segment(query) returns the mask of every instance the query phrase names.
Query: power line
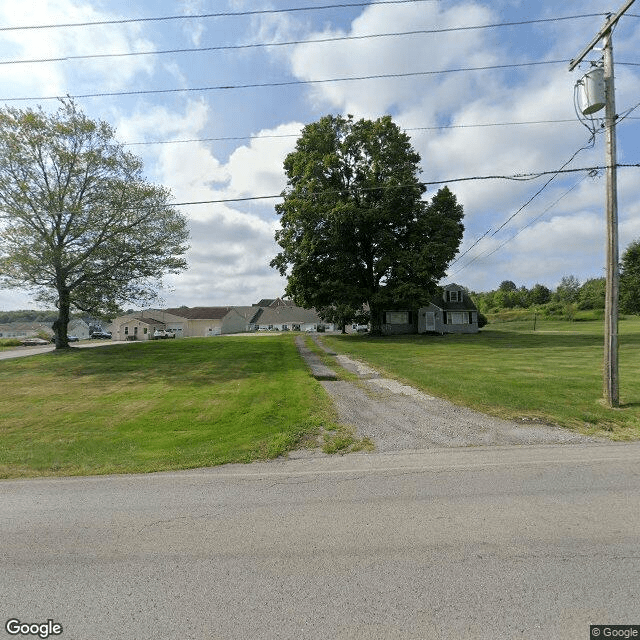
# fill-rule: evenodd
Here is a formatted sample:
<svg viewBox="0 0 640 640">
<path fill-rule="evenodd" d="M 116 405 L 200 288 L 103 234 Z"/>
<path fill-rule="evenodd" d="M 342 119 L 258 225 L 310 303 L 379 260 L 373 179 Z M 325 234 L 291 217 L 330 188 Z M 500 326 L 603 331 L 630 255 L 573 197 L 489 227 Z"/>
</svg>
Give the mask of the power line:
<svg viewBox="0 0 640 640">
<path fill-rule="evenodd" d="M 356 8 L 377 5 L 394 5 L 409 4 L 421 2 L 436 2 L 440 0 L 380 0 L 376 2 L 342 3 L 316 6 L 275 9 L 253 10 L 234 12 L 223 12 L 187 15 L 177 15 L 153 17 L 121 19 L 38 25 L 17 26 L 5 27 L 0 28 L 0 32 L 76 27 L 111 25 L 151 22 L 156 22 L 180 20 L 189 20 L 207 18 L 220 18 L 285 13 L 350 8 Z"/>
<path fill-rule="evenodd" d="M 449 276 L 454 277 L 479 259 L 487 258 L 494 254 L 516 238 L 526 229 L 543 217 L 561 201 L 581 184 L 590 174 L 586 174 L 577 182 L 566 191 L 540 214 L 531 220 L 520 229 L 511 237 L 506 240 L 491 251 L 487 251 L 474 257 Z M 466 255 L 472 248 L 478 244 L 479 240 L 460 256 Z M 486 232 L 480 239 L 484 238 L 490 232 Z"/>
<path fill-rule="evenodd" d="M 273 42 L 250 43 L 246 44 L 183 48 L 115 53 L 72 55 L 45 58 L 23 59 L 0 61 L 0 65 L 43 63 L 60 62 L 76 60 L 99 59 L 153 55 L 236 50 L 272 47 L 294 46 L 343 41 L 355 41 L 371 39 L 434 34 L 515 26 L 571 20 L 605 15 L 607 14 L 583 14 L 571 16 L 565 16 L 554 18 L 527 20 L 522 21 L 433 29 L 424 29 L 396 32 L 330 37 L 314 39 Z"/>
<path fill-rule="evenodd" d="M 156 140 L 146 141 L 124 142 L 122 146 L 140 146 L 163 145 L 209 142 L 229 142 L 247 140 L 299 138 L 300 132 L 288 134 L 272 134 L 225 136 L 168 140 Z M 425 131 L 434 131 L 464 129 L 481 128 L 559 124 L 574 123 L 576 118 L 558 119 L 524 121 L 461 124 L 455 125 L 444 125 L 424 127 L 415 127 L 403 128 L 404 132 Z M 619 123 L 626 119 L 636 120 L 640 118 L 631 116 L 631 112 L 640 107 L 640 103 L 620 116 Z"/>
<path fill-rule="evenodd" d="M 139 146 L 173 144 L 204 142 L 216 142 L 248 140 L 273 139 L 294 138 L 299 137 L 300 132 L 289 134 L 274 134 L 252 135 L 217 137 L 197 138 L 173 140 L 143 141 L 121 143 L 125 146 Z M 431 131 L 476 128 L 499 127 L 529 125 L 554 124 L 575 122 L 574 118 L 566 119 L 510 122 L 465 124 L 455 125 L 445 125 L 425 127 L 415 127 L 405 128 L 402 130 L 406 132 L 419 131 Z"/>
<path fill-rule="evenodd" d="M 607 166 L 593 166 L 572 169 L 554 170 L 531 173 L 524 173 L 509 175 L 496 175 L 461 177 L 403 185 L 395 185 L 391 187 L 376 187 L 364 188 L 359 191 L 377 191 L 390 188 L 399 189 L 415 188 L 417 185 L 428 186 L 474 181 L 505 180 L 520 181 L 524 179 L 533 179 L 547 175 L 584 172 L 591 173 L 598 171 L 605 170 Z M 168 205 L 173 207 L 182 206 L 189 206 L 209 204 L 216 204 L 276 199 L 283 198 L 282 194 L 269 194 L 271 195 L 250 196 L 234 198 L 222 198 L 218 199 L 172 203 Z M 640 168 L 640 163 L 625 163 L 615 165 L 621 168 Z M 314 195 L 319 195 L 343 192 L 326 190 L 318 192 Z"/>
<path fill-rule="evenodd" d="M 85 98 L 143 95 L 155 95 L 162 94 L 235 90 L 259 88 L 295 86 L 359 81 L 377 79 L 404 78 L 477 71 L 498 70 L 558 64 L 566 64 L 569 60 L 556 60 L 507 64 L 428 71 L 386 74 L 376 74 L 361 76 L 308 80 L 296 80 L 261 83 L 254 83 L 231 85 L 222 85 L 192 88 L 182 88 L 91 93 L 87 94 L 79 94 L 67 97 L 76 99 Z M 39 96 L 35 97 L 3 98 L 1 101 L 7 102 L 57 100 L 64 96 Z"/>
<path fill-rule="evenodd" d="M 590 139 L 588 144 L 579 149 L 561 166 L 557 173 L 554 173 L 548 181 L 523 205 L 501 225 L 491 234 L 494 236 L 502 229 L 513 219 L 518 215 L 539 195 L 543 192 L 546 188 L 560 173 L 563 170 L 575 159 L 577 155 L 588 148 L 592 148 L 595 144 L 595 133 Z"/>
<path fill-rule="evenodd" d="M 596 133 L 593 133 L 586 145 L 578 149 L 560 168 L 557 172 L 554 172 L 550 179 L 514 213 L 505 220 L 497 229 L 493 230 L 491 227 L 464 252 L 453 261 L 450 266 L 457 263 L 463 257 L 467 254 L 485 238 L 489 233 L 493 237 L 501 230 L 512 220 L 517 216 L 542 193 L 553 180 L 574 160 L 577 155 L 588 148 L 592 148 L 595 143 Z"/>
</svg>

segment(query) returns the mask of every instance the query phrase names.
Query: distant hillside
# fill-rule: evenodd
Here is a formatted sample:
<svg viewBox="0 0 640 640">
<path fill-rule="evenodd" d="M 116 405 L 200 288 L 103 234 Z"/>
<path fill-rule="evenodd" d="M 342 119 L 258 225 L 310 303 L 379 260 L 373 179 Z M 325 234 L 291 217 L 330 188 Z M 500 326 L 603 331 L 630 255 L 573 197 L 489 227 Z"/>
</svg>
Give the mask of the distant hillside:
<svg viewBox="0 0 640 640">
<path fill-rule="evenodd" d="M 58 317 L 58 310 L 17 310 L 15 311 L 0 311 L 0 323 L 2 324 L 10 322 L 33 322 L 52 323 Z"/>
</svg>

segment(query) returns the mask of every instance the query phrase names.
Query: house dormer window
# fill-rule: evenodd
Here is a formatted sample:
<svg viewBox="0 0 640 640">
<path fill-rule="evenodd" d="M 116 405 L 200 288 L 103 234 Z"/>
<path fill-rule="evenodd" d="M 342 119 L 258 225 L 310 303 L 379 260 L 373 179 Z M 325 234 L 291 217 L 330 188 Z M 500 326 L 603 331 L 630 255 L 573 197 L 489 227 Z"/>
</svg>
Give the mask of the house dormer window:
<svg viewBox="0 0 640 640">
<path fill-rule="evenodd" d="M 457 290 L 451 290 L 447 292 L 448 296 L 448 301 L 451 302 L 458 302 L 462 301 L 461 298 L 461 294 L 462 293 Z"/>
</svg>

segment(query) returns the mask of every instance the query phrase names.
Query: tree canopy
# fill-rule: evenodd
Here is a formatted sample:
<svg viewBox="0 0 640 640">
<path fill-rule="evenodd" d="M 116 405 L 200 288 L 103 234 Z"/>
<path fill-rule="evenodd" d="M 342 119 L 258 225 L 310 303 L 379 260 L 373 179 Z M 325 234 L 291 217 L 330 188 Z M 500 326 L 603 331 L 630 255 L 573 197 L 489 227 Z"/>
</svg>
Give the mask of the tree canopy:
<svg viewBox="0 0 640 640">
<path fill-rule="evenodd" d="M 419 180 L 420 156 L 412 147 L 408 136 L 387 116 L 374 120 L 354 121 L 352 117 L 327 116 L 304 128 L 295 150 L 285 158 L 284 167 L 288 180 L 281 204 L 275 206 L 281 218 L 281 227 L 275 235 L 282 250 L 270 264 L 289 279 L 286 291 L 301 307 L 314 307 L 326 315 L 340 316 L 342 323 L 354 318 L 368 305 L 373 330 L 379 329 L 381 311 L 386 307 L 405 305 L 410 308 L 427 303 L 458 249 L 463 233 L 463 209 L 449 189 L 444 187 L 428 202 L 421 199 L 426 189 Z"/>
<path fill-rule="evenodd" d="M 636 240 L 630 244 L 624 252 L 622 256 L 620 280 L 620 309 L 623 313 L 634 314 L 640 314 L 640 240 Z"/>
<path fill-rule="evenodd" d="M 67 346 L 66 332 L 71 308 L 97 315 L 114 313 L 124 302 L 147 303 L 156 297 L 163 275 L 184 269 L 188 237 L 186 219 L 169 203 L 170 193 L 167 189 L 147 182 L 142 173 L 142 162 L 116 142 L 113 129 L 106 123 L 92 121 L 83 114 L 71 99 L 63 100 L 57 112 L 50 114 L 42 110 L 0 109 L 0 285 L 32 290 L 39 302 L 55 304 L 60 314 L 54 324 L 57 347 Z"/>
</svg>

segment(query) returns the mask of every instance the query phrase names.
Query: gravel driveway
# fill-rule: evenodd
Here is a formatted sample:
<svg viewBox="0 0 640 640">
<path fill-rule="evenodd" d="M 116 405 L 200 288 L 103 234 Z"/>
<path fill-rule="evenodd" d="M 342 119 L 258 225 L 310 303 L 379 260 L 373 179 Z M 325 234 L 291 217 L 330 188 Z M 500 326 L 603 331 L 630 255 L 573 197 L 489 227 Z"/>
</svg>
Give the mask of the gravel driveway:
<svg viewBox="0 0 640 640">
<path fill-rule="evenodd" d="M 314 336 L 314 341 L 335 359 L 335 367 L 328 368 L 322 364 L 318 356 L 304 346 L 304 338 L 298 337 L 297 344 L 301 354 L 334 402 L 341 422 L 355 426 L 361 437 L 367 436 L 373 440 L 378 452 L 438 447 L 458 447 L 492 445 L 581 443 L 603 441 L 598 438 L 584 436 L 562 428 L 532 422 L 515 422 L 495 418 L 428 395 L 414 388 L 383 377 L 368 365 L 332 351 L 324 346 L 321 340 Z M 358 383 L 338 380 L 335 373 L 341 367 L 357 375 Z"/>
</svg>

